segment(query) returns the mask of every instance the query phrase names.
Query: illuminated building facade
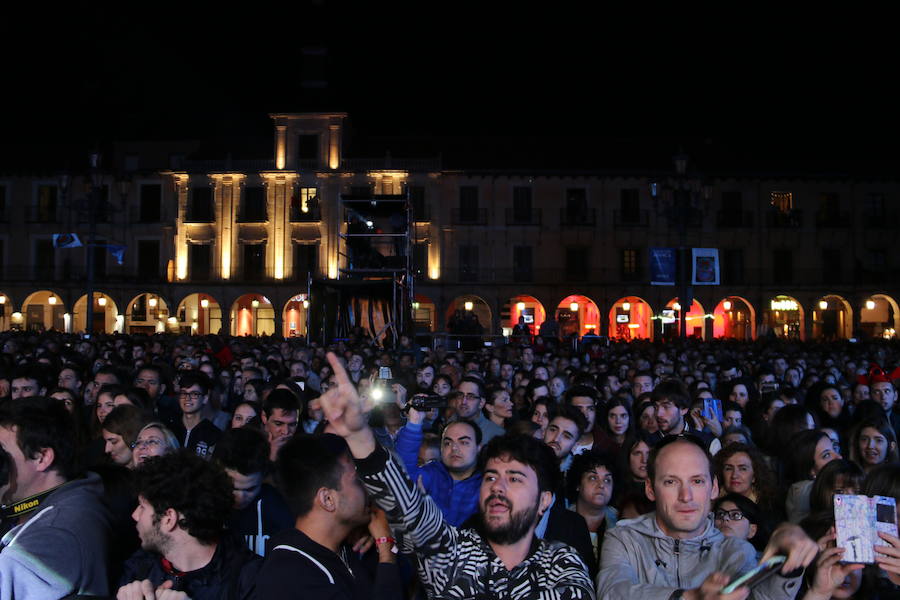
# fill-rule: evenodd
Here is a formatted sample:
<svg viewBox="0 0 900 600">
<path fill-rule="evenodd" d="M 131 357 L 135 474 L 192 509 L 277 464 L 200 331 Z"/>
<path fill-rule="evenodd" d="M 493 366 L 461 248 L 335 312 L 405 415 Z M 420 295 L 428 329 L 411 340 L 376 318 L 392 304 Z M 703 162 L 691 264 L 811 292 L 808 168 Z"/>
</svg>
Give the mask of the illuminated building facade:
<svg viewBox="0 0 900 600">
<path fill-rule="evenodd" d="M 194 160 L 190 143 L 119 144 L 98 194 L 97 243 L 127 246 L 121 266 L 106 246 L 92 252 L 96 275 L 93 330 L 112 331 L 306 335 L 309 324 L 308 281 L 343 278 L 341 194 L 408 195 L 414 217 L 411 236 L 415 283 L 412 313 L 419 329 L 442 333 L 456 310 L 471 311 L 490 335 L 508 334 L 521 314 L 536 331 L 549 316 L 557 318 L 561 333 L 643 339 L 674 334 L 683 312 L 691 335 L 751 339 L 767 333 L 805 339 L 892 336 L 900 324 L 900 259 L 895 251 L 900 186 L 895 179 L 708 174 L 702 179 L 656 173 L 577 172 L 450 170 L 437 159 L 359 158 L 344 155 L 344 113 L 273 114 L 274 144 L 271 156 L 260 160 Z M 85 240 L 89 176 L 81 174 L 64 183 L 57 175 L 34 172 L 0 177 L 0 328 L 85 330 L 85 248 L 54 248 L 53 234 L 75 232 Z M 692 307 L 680 307 L 677 286 L 650 286 L 648 268 L 649 248 L 682 246 L 719 249 L 721 285 L 694 287 Z M 672 215 L 674 189 L 690 189 L 690 219 Z"/>
</svg>

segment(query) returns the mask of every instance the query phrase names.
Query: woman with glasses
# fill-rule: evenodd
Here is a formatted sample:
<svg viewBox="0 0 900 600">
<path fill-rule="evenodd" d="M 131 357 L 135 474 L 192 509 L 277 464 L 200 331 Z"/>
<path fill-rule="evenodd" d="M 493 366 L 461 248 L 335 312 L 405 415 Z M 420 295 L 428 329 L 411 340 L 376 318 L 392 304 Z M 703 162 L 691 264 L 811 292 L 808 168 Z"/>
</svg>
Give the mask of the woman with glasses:
<svg viewBox="0 0 900 600">
<path fill-rule="evenodd" d="M 137 467 L 150 457 L 163 455 L 176 450 L 180 448 L 179 442 L 173 433 L 160 422 L 150 422 L 143 426 L 137 435 L 132 447 L 133 467 Z"/>
</svg>

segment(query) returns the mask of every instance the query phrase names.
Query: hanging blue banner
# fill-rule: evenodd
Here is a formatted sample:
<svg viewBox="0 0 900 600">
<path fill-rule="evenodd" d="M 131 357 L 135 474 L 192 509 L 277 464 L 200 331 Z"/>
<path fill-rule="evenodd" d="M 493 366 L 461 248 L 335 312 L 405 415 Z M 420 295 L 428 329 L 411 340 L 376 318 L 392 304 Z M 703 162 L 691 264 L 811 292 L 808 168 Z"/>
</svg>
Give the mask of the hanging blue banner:
<svg viewBox="0 0 900 600">
<path fill-rule="evenodd" d="M 677 249 L 673 248 L 650 248 L 649 258 L 650 262 L 650 285 L 675 285 Z"/>
</svg>

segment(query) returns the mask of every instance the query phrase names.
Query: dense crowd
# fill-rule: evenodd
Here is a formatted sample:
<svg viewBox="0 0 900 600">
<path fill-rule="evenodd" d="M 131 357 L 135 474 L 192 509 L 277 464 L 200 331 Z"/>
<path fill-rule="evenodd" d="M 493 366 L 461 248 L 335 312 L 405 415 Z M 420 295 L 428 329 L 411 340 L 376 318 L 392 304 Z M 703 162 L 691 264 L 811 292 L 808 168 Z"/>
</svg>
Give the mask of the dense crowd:
<svg viewBox="0 0 900 600">
<path fill-rule="evenodd" d="M 900 538 L 881 531 L 872 563 L 851 563 L 836 542 L 834 495 L 851 494 L 900 499 L 897 388 L 900 378 L 900 346 L 890 341 L 811 343 L 779 339 L 609 343 L 596 337 L 565 344 L 553 337 L 514 336 L 509 343 L 464 350 L 420 346 L 404 335 L 388 350 L 358 331 L 326 347 L 296 339 L 118 335 L 89 339 L 54 332 L 0 334 L 0 491 L 3 503 L 0 549 L 0 599 L 81 597 L 154 598 L 663 598 L 900 598 Z M 787 557 L 774 576 L 724 594 L 725 585 L 774 555 Z"/>
</svg>

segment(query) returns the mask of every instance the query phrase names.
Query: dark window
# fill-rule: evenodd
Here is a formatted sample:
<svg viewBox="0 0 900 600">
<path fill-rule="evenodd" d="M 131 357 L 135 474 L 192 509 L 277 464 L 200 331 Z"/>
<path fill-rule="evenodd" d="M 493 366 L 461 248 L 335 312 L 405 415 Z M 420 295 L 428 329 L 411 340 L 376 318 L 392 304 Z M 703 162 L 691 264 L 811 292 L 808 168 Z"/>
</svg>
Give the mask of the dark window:
<svg viewBox="0 0 900 600">
<path fill-rule="evenodd" d="M 5 240 L 0 239 L 0 278 L 2 278 L 4 274 L 5 268 L 4 270 L 5 264 Z"/>
<path fill-rule="evenodd" d="M 517 282 L 529 282 L 533 280 L 533 248 L 530 246 L 515 246 L 513 249 L 513 279 Z"/>
<path fill-rule="evenodd" d="M 371 185 L 355 185 L 350 187 L 350 195 L 356 197 L 370 197 L 373 193 Z"/>
<path fill-rule="evenodd" d="M 199 187 L 191 188 L 188 209 L 187 222 L 214 222 L 213 199 L 213 188 L 209 186 L 201 186 Z"/>
<path fill-rule="evenodd" d="M 621 277 L 623 281 L 635 281 L 641 276 L 640 249 L 627 248 L 622 250 L 621 257 Z"/>
<path fill-rule="evenodd" d="M 39 280 L 53 280 L 55 269 L 55 250 L 51 239 L 39 239 L 35 241 L 35 277 Z"/>
<path fill-rule="evenodd" d="M 725 212 L 733 212 L 740 213 L 742 210 L 742 193 L 739 191 L 723 191 L 721 199 L 721 209 Z"/>
<path fill-rule="evenodd" d="M 7 218 L 7 187 L 3 185 L 0 185 L 0 221 L 5 221 Z"/>
<path fill-rule="evenodd" d="M 588 257 L 590 251 L 588 247 L 578 246 L 566 248 L 566 278 L 570 281 L 585 281 L 588 277 Z"/>
<path fill-rule="evenodd" d="M 842 283 L 842 249 L 838 248 L 822 248 L 822 271 L 823 277 L 822 282 L 825 284 L 838 284 Z"/>
<path fill-rule="evenodd" d="M 37 198 L 36 200 L 34 220 L 38 222 L 56 222 L 58 189 L 57 185 L 40 185 L 37 189 Z"/>
<path fill-rule="evenodd" d="M 478 281 L 478 253 L 479 247 L 472 245 L 461 245 L 459 248 L 459 279 L 463 282 L 473 282 Z"/>
<path fill-rule="evenodd" d="M 639 190 L 636 188 L 629 188 L 620 190 L 620 211 L 623 223 L 627 223 L 631 224 L 640 222 L 640 203 Z"/>
<path fill-rule="evenodd" d="M 419 277 L 423 277 L 426 276 L 428 267 L 428 243 L 417 243 L 413 245 L 412 269 L 415 275 Z"/>
<path fill-rule="evenodd" d="M 207 244 L 189 244 L 189 274 L 192 281 L 208 281 L 211 277 L 211 245 Z"/>
<path fill-rule="evenodd" d="M 513 188 L 513 218 L 515 223 L 530 223 L 533 221 L 532 214 L 532 188 L 524 186 L 517 186 Z"/>
<path fill-rule="evenodd" d="M 460 222 L 477 222 L 479 214 L 479 207 L 478 188 L 475 186 L 461 186 L 459 190 L 459 208 Z"/>
<path fill-rule="evenodd" d="M 157 240 L 138 240 L 138 275 L 142 278 L 150 280 L 155 280 L 159 278 L 160 274 L 160 242 Z"/>
<path fill-rule="evenodd" d="M 831 227 L 846 225 L 841 218 L 840 207 L 840 200 L 838 194 L 832 193 L 822 193 L 819 197 L 819 208 L 817 218 L 818 224 L 822 226 Z"/>
<path fill-rule="evenodd" d="M 140 206 L 139 221 L 149 223 L 155 223 L 161 221 L 162 184 L 142 184 L 140 187 Z"/>
<path fill-rule="evenodd" d="M 413 215 L 414 221 L 421 222 L 428 221 L 425 191 L 424 186 L 408 186 L 409 194 Z"/>
<path fill-rule="evenodd" d="M 247 222 L 262 222 L 266 221 L 266 199 L 265 188 L 261 186 L 249 186 L 244 189 L 244 193 L 241 220 Z"/>
<path fill-rule="evenodd" d="M 744 283 L 744 262 L 743 249 L 724 249 L 722 255 L 722 283 L 728 285 Z"/>
<path fill-rule="evenodd" d="M 300 281 L 306 281 L 308 272 L 315 276 L 318 272 L 318 245 L 314 244 L 295 244 L 293 252 L 294 259 L 293 262 L 293 275 L 295 280 Z"/>
<path fill-rule="evenodd" d="M 298 135 L 297 155 L 300 160 L 317 160 L 319 156 L 319 136 L 315 134 Z"/>
<path fill-rule="evenodd" d="M 250 281 L 258 281 L 263 279 L 265 275 L 265 264 L 266 244 L 244 244 L 243 249 L 243 267 L 244 279 Z"/>
<path fill-rule="evenodd" d="M 587 203 L 586 190 L 583 188 L 570 188 L 566 190 L 566 199 L 565 208 L 567 221 L 571 223 L 585 220 L 587 216 Z"/>
<path fill-rule="evenodd" d="M 773 282 L 777 284 L 788 284 L 793 283 L 793 268 L 792 251 L 787 249 L 778 249 L 773 251 Z"/>
</svg>

